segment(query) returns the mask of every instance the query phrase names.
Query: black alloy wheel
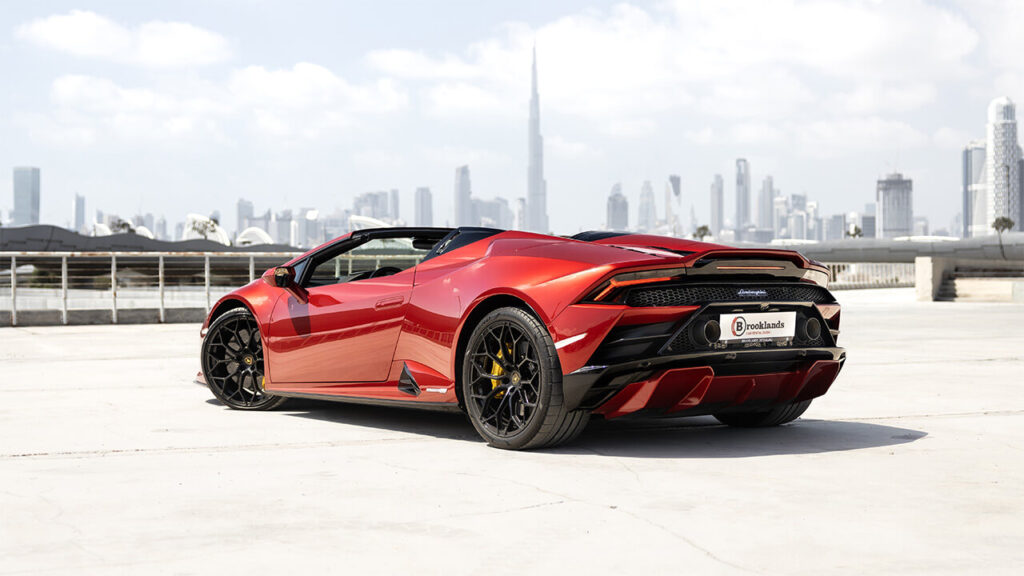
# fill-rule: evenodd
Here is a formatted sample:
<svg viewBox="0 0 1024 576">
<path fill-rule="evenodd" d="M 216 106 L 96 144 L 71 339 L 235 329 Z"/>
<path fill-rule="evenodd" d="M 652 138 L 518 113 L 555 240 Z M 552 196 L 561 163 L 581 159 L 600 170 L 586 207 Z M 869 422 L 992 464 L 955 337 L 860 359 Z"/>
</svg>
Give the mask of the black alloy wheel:
<svg viewBox="0 0 1024 576">
<path fill-rule="evenodd" d="M 462 390 L 466 410 L 477 432 L 493 446 L 510 449 L 536 448 L 561 444 L 578 436 L 589 419 L 589 412 L 567 410 L 563 402 L 560 365 L 552 340 L 544 326 L 529 313 L 518 308 L 501 308 L 490 313 L 477 324 L 470 338 L 463 361 Z"/>
<path fill-rule="evenodd" d="M 242 410 L 269 410 L 281 405 L 287 399 L 265 393 L 263 388 L 264 366 L 263 348 L 258 324 L 249 309 L 239 308 L 228 311 L 215 320 L 208 329 L 202 345 L 202 368 L 207 384 L 214 396 L 230 408 Z"/>
</svg>

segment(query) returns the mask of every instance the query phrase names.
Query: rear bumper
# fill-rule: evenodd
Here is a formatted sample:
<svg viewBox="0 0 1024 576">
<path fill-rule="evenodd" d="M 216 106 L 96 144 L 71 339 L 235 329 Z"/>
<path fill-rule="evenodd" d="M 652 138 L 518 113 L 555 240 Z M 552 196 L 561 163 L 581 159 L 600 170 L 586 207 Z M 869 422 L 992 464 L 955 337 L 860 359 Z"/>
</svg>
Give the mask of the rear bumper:
<svg viewBox="0 0 1024 576">
<path fill-rule="evenodd" d="M 659 416 L 690 416 L 736 411 L 765 409 L 821 396 L 829 389 L 845 361 L 845 351 L 841 347 L 712 352 L 648 358 L 609 366 L 586 366 L 562 378 L 565 400 L 570 409 L 586 409 L 610 419 L 630 415 Z"/>
</svg>

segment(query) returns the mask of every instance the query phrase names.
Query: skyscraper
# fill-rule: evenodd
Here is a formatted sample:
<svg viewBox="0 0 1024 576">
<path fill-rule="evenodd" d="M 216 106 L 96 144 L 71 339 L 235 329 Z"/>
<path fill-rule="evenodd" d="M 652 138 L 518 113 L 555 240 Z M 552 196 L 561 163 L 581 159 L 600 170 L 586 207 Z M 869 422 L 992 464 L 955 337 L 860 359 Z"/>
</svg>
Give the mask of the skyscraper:
<svg viewBox="0 0 1024 576">
<path fill-rule="evenodd" d="M 620 183 L 616 183 L 612 188 L 607 201 L 607 218 L 606 225 L 609 230 L 618 231 L 624 231 L 628 230 L 628 200 L 622 193 Z"/>
<path fill-rule="evenodd" d="M 532 83 L 528 132 L 528 179 L 527 202 L 527 230 L 546 234 L 550 231 L 546 206 L 546 182 L 543 169 L 543 139 L 540 133 L 539 95 L 538 91 L 536 53 L 534 48 L 532 70 Z"/>
<path fill-rule="evenodd" d="M 489 200 L 472 199 L 473 213 L 473 224 L 471 225 L 503 229 L 511 229 L 514 224 L 515 215 L 507 200 L 501 197 Z"/>
<path fill-rule="evenodd" d="M 471 226 L 476 224 L 473 222 L 470 173 L 468 166 L 461 166 L 456 168 L 455 174 L 454 193 L 455 221 L 455 226 Z"/>
<path fill-rule="evenodd" d="M 758 206 L 757 227 L 763 229 L 769 229 L 773 228 L 773 221 L 774 199 L 775 193 L 773 183 L 773 179 L 771 175 L 764 177 L 758 201 Z"/>
<path fill-rule="evenodd" d="M 399 208 L 400 204 L 399 199 L 399 189 L 390 189 L 389 213 L 391 218 L 396 221 L 400 219 L 400 212 Z"/>
<path fill-rule="evenodd" d="M 236 208 L 236 236 L 250 226 L 250 221 L 254 215 L 254 204 L 250 201 L 241 198 L 237 201 Z"/>
<path fill-rule="evenodd" d="M 963 238 L 988 235 L 986 199 L 987 195 L 985 172 L 986 145 L 984 141 L 975 140 L 968 143 L 962 153 L 962 228 L 961 233 Z"/>
<path fill-rule="evenodd" d="M 720 174 L 716 174 L 711 185 L 710 192 L 710 228 L 713 236 L 718 237 L 724 227 L 724 183 L 723 178 Z"/>
<path fill-rule="evenodd" d="M 986 177 L 988 188 L 988 200 L 986 208 L 986 223 L 989 227 L 998 217 L 1008 217 L 1016 221 L 1014 230 L 1021 230 L 1020 213 L 1020 177 L 1018 173 L 1020 168 L 1021 150 L 1018 144 L 1014 104 L 1008 97 L 1000 97 L 992 101 L 988 108 L 986 171 Z"/>
<path fill-rule="evenodd" d="M 39 225 L 40 197 L 40 169 L 35 167 L 15 167 L 13 171 L 13 182 L 14 204 L 11 218 L 13 226 Z"/>
<path fill-rule="evenodd" d="M 790 237 L 788 231 L 789 199 L 784 196 L 776 196 L 773 200 L 773 234 L 775 238 L 786 238 Z"/>
<path fill-rule="evenodd" d="M 913 225 L 912 180 L 904 178 L 901 173 L 893 173 L 877 181 L 877 185 L 875 231 L 876 237 L 885 239 L 913 235 Z"/>
<path fill-rule="evenodd" d="M 418 187 L 415 192 L 415 226 L 429 227 L 433 226 L 432 194 L 429 187 Z"/>
<path fill-rule="evenodd" d="M 377 191 L 375 192 L 366 192 L 355 197 L 353 204 L 353 212 L 357 215 L 370 217 L 378 219 L 390 218 L 389 203 L 389 193 L 386 191 Z"/>
<path fill-rule="evenodd" d="M 639 200 L 638 215 L 638 230 L 642 232 L 648 232 L 653 231 L 657 224 L 657 213 L 653 189 L 650 181 L 645 181 L 642 187 Z"/>
<path fill-rule="evenodd" d="M 74 197 L 73 206 L 73 231 L 80 233 L 85 233 L 85 197 L 76 193 Z"/>
<path fill-rule="evenodd" d="M 736 219 L 734 226 L 737 231 L 744 229 L 751 223 L 749 214 L 750 204 L 750 176 L 749 165 L 746 159 L 741 158 L 736 160 Z"/>
</svg>

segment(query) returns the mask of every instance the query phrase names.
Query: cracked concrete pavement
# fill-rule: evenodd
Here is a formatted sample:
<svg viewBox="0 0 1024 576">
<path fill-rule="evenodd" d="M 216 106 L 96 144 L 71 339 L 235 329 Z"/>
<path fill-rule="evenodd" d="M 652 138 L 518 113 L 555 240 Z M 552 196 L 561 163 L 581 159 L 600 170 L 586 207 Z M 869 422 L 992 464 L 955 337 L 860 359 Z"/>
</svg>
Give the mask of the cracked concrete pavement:
<svg viewBox="0 0 1024 576">
<path fill-rule="evenodd" d="M 834 388 L 794 424 L 770 430 L 735 430 L 716 425 L 712 419 L 593 424 L 576 443 L 553 451 L 514 453 L 487 448 L 460 415 L 300 401 L 268 414 L 227 411 L 191 380 L 199 365 L 197 325 L 0 328 L 0 574 L 370 573 L 459 574 L 589 573 L 704 574 L 1016 573 L 1024 560 L 1024 308 L 1018 305 L 914 302 L 912 289 L 837 292 L 844 305 L 841 342 L 850 357 Z"/>
</svg>

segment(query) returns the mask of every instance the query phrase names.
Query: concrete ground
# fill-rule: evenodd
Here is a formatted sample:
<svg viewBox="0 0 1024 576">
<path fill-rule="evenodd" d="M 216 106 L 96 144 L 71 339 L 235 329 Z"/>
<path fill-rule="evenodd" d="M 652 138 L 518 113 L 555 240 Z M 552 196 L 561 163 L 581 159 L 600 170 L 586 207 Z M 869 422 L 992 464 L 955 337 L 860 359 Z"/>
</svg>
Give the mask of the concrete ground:
<svg viewBox="0 0 1024 576">
<path fill-rule="evenodd" d="M 842 337 L 850 359 L 832 390 L 795 423 L 778 429 L 738 430 L 716 425 L 709 419 L 625 425 L 595 424 L 572 446 L 544 452 L 516 453 L 488 448 L 461 416 L 303 401 L 271 414 L 228 411 L 192 382 L 198 363 L 197 325 L 94 326 L 0 329 L 0 574 L 381 573 L 431 574 L 628 573 L 633 574 L 1020 573 L 1024 554 L 1024 305 L 914 302 L 912 289 L 838 292 L 844 307 Z"/>
</svg>

